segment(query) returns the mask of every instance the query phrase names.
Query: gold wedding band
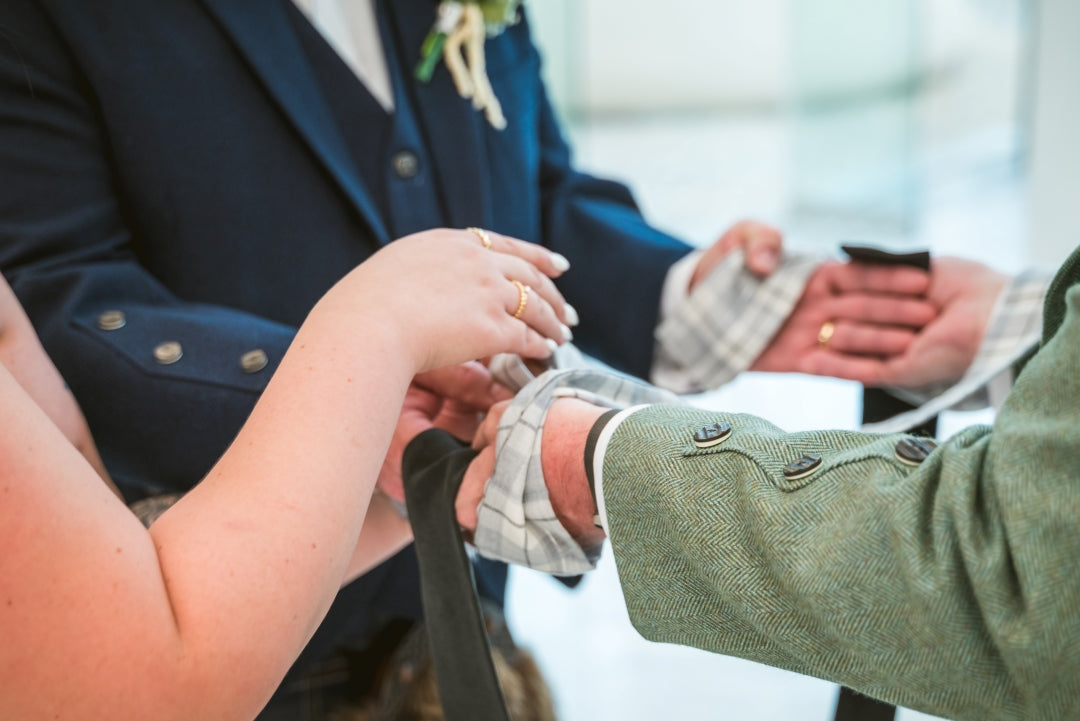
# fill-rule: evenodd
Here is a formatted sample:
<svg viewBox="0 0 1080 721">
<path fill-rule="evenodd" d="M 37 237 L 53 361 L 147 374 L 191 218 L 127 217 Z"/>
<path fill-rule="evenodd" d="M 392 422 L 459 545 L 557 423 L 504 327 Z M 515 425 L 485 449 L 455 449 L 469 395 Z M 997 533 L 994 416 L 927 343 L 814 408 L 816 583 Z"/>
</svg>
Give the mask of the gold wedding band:
<svg viewBox="0 0 1080 721">
<path fill-rule="evenodd" d="M 484 229 L 477 227 L 469 227 L 467 230 L 477 236 L 485 249 L 491 249 L 492 245 L 492 241 L 489 233 Z"/>
<path fill-rule="evenodd" d="M 530 287 L 517 280 L 512 280 L 512 282 L 518 290 L 519 298 L 517 307 L 511 316 L 516 319 L 520 319 L 524 313 L 528 303 Z"/>
<path fill-rule="evenodd" d="M 835 325 L 833 321 L 827 321 L 822 324 L 817 336 L 817 343 L 820 348 L 827 349 L 829 345 L 829 343 L 835 332 Z"/>
</svg>

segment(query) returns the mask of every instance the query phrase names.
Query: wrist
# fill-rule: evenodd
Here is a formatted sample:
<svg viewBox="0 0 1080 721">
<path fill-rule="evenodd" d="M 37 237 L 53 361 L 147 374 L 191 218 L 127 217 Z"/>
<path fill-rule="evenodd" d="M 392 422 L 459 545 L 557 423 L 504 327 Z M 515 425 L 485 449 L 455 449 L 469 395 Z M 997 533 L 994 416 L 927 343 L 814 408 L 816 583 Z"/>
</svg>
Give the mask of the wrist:
<svg viewBox="0 0 1080 721">
<path fill-rule="evenodd" d="M 541 464 L 548 487 L 550 501 L 557 517 L 566 529 L 584 549 L 596 545 L 605 537 L 604 531 L 595 525 L 594 520 L 598 511 L 585 467 L 585 451 L 588 435 L 595 421 L 608 410 L 576 399 L 561 399 L 552 404 L 545 421 L 541 449 Z"/>
<path fill-rule="evenodd" d="M 366 373 L 365 368 L 372 362 L 384 363 L 410 380 L 425 368 L 430 342 L 425 333 L 418 333 L 413 325 L 396 316 L 392 309 L 385 308 L 376 297 L 367 298 L 356 292 L 357 284 L 345 289 L 343 280 L 317 302 L 298 331 L 297 337 L 305 350 L 316 350 L 321 354 L 355 364 L 355 373 Z"/>
<path fill-rule="evenodd" d="M 408 299 L 396 299 L 386 289 L 384 275 L 390 270 L 385 263 L 372 262 L 378 259 L 377 255 L 354 268 L 326 292 L 315 305 L 302 326 L 329 327 L 319 332 L 321 337 L 333 340 L 336 350 L 343 347 L 359 359 L 358 351 L 370 358 L 377 355 L 392 358 L 394 366 L 406 372 L 410 378 L 428 369 L 432 347 L 438 338 L 416 321 L 426 319 L 422 309 Z"/>
</svg>

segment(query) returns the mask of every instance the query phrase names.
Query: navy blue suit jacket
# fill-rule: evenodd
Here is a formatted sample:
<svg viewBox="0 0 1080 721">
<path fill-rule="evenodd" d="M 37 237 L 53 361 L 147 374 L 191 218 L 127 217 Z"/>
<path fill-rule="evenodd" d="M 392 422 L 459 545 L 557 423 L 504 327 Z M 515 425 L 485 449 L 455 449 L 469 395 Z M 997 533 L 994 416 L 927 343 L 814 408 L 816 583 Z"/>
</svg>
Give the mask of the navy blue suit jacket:
<svg viewBox="0 0 1080 721">
<path fill-rule="evenodd" d="M 286 0 L 5 0 L 0 6 L 0 267 L 14 286 L 49 350 L 84 409 L 110 471 L 129 492 L 185 489 L 202 477 L 234 436 L 307 311 L 331 284 L 389 240 L 384 216 L 354 166 L 296 37 Z M 577 338 L 582 348 L 631 373 L 648 373 L 662 278 L 687 247 L 645 224 L 625 186 L 576 172 L 539 78 L 539 60 L 525 21 L 487 43 L 489 74 L 510 122 L 507 130 L 495 131 L 456 93 L 444 68 L 415 92 L 415 106 L 434 166 L 431 176 L 451 227 L 482 226 L 545 245 L 568 256 L 574 266 L 559 286 L 583 317 Z M 398 46 L 418 49 L 435 15 L 435 0 L 390 0 Z M 153 347 L 169 340 L 181 342 L 185 357 L 171 366 L 154 362 Z M 241 370 L 239 357 L 256 347 L 267 351 L 271 367 L 254 375 Z M 124 311 L 128 325 L 117 331 L 101 331 L 96 319 L 111 308 Z"/>
</svg>

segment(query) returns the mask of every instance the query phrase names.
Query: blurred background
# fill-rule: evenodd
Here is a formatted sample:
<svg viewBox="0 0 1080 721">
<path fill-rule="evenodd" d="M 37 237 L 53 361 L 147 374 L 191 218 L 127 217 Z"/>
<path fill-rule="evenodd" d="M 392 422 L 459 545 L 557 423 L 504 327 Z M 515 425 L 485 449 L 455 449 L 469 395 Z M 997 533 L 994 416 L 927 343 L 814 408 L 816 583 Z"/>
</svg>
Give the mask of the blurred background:
<svg viewBox="0 0 1080 721">
<path fill-rule="evenodd" d="M 852 240 L 897 249 L 929 248 L 933 253 L 972 256 L 1007 272 L 1029 265 L 1055 267 L 1080 240 L 1080 145 L 1073 139 L 1079 124 L 1080 4 L 1073 0 L 678 0 L 528 0 L 526 6 L 544 57 L 548 87 L 582 169 L 628 183 L 651 222 L 694 244 L 709 244 L 734 221 L 748 216 L 781 226 L 789 248 L 833 253 L 840 242 Z M 532 649 L 551 681 L 563 721 L 689 719 L 825 721 L 832 718 L 836 686 L 752 663 L 643 641 L 629 625 L 610 552 L 577 591 L 567 591 L 548 577 L 514 569 L 508 612 L 518 640 Z M 858 427 L 861 389 L 851 383 L 799 376 L 749 374 L 716 392 L 693 399 L 701 405 L 759 414 L 789 430 Z M 945 413 L 940 432 L 945 437 L 968 424 L 993 422 L 993 412 Z M 902 721 L 932 718 L 901 709 Z"/>
</svg>

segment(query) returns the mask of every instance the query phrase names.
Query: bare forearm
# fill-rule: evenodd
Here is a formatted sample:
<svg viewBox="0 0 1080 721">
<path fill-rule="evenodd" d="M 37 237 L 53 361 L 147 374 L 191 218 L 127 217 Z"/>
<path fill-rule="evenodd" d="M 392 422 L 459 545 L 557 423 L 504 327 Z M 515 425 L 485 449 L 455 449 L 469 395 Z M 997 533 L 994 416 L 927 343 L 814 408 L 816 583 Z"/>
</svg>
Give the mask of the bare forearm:
<svg viewBox="0 0 1080 721">
<path fill-rule="evenodd" d="M 4 279 L 0 276 L 0 361 L 33 400 L 89 462 L 115 493 L 119 496 L 105 469 L 84 417 L 75 399 L 42 347 L 28 318 Z"/>
<path fill-rule="evenodd" d="M 484 248 L 464 232 L 435 231 L 394 243 L 345 277 L 313 309 L 237 439 L 204 481 L 159 518 L 149 532 L 106 489 L 48 416 L 6 370 L 0 369 L 0 545 L 10 551 L 0 555 L 0 660 L 8 682 L 0 686 L 0 718 L 224 719 L 251 718 L 260 709 L 312 633 L 343 581 L 402 545 L 408 534 L 378 507 L 367 535 L 360 536 L 371 494 L 412 374 L 503 351 L 540 355 L 551 350 L 545 336 L 560 329 L 552 303 L 561 303 L 553 285 L 525 257 L 553 263 L 542 248 L 498 237 L 507 252 Z M 521 320 L 512 314 L 524 293 L 507 278 L 524 278 L 535 291 Z"/>
<path fill-rule="evenodd" d="M 388 497 L 383 494 L 376 492 L 371 499 L 362 528 L 346 573 L 346 583 L 354 580 L 403 549 L 413 541 L 412 528 L 407 520 L 394 507 Z"/>
<path fill-rule="evenodd" d="M 10 681 L 0 688 L 0 718 L 227 719 L 250 718 L 261 708 L 314 629 L 352 565 L 369 563 L 401 541 L 401 533 L 381 519 L 360 551 L 355 552 L 372 487 L 414 362 L 328 344 L 303 332 L 240 436 L 208 478 L 161 517 L 149 532 L 96 480 L 93 470 L 10 375 L 0 367 L 0 479 L 5 501 L 0 541 L 11 552 L 0 557 L 0 631 L 7 642 L 0 647 L 0 663 Z M 365 342 L 384 348 L 378 323 L 352 325 Z"/>
<path fill-rule="evenodd" d="M 410 375 L 396 358 L 374 356 L 371 347 L 394 347 L 380 342 L 377 325 L 369 329 L 362 324 L 353 324 L 366 349 L 321 341 L 316 329 L 302 330 L 250 419 L 228 452 L 205 480 L 156 523 L 152 531 L 179 632 L 194 663 L 199 648 L 225 665 L 217 671 L 248 675 L 255 686 L 261 678 L 267 695 L 316 627 L 347 573 L 373 486 Z M 201 660 L 192 664 L 212 678 L 214 665 Z M 239 669 L 231 667 L 231 651 L 246 659 Z M 207 578 L 228 579 L 228 583 L 207 584 Z M 262 631 L 269 623 L 276 628 L 272 635 Z M 284 628 L 281 619 L 291 619 L 291 626 Z"/>
</svg>

